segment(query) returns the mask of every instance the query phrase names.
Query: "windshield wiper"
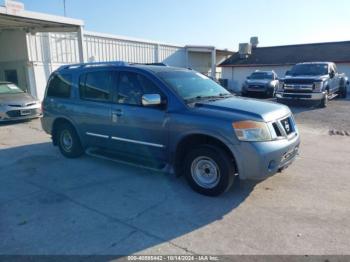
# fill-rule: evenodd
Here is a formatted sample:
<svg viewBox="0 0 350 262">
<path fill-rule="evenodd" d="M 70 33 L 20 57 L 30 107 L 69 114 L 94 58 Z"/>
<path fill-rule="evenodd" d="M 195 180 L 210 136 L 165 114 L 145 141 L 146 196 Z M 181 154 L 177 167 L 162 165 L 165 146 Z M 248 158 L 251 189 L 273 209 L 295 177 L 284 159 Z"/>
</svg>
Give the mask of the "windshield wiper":
<svg viewBox="0 0 350 262">
<path fill-rule="evenodd" d="M 234 95 L 225 93 L 220 93 L 220 94 L 213 96 L 198 96 L 191 98 L 186 99 L 184 100 L 188 103 L 192 103 L 203 100 L 215 100 L 225 98 L 231 97 Z"/>
</svg>

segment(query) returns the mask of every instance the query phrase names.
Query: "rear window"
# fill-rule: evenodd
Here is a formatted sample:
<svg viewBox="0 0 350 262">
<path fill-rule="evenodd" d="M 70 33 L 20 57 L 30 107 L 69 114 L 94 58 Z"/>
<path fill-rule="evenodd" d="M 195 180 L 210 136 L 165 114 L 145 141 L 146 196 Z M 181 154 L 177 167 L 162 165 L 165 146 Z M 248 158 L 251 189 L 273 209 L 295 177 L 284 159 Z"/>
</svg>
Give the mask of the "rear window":
<svg viewBox="0 0 350 262">
<path fill-rule="evenodd" d="M 65 74 L 56 74 L 50 79 L 47 92 L 47 96 L 50 97 L 65 98 L 69 98 L 71 94 L 71 91 L 72 79 L 71 75 Z"/>
</svg>

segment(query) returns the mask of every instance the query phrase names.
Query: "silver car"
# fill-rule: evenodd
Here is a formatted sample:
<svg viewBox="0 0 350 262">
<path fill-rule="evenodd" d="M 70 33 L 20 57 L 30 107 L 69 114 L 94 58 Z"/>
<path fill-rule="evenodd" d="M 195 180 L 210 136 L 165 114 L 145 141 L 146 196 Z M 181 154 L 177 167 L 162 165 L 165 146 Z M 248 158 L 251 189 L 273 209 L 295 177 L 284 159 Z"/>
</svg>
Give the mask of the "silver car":
<svg viewBox="0 0 350 262">
<path fill-rule="evenodd" d="M 265 96 L 270 97 L 274 97 L 279 85 L 279 82 L 277 74 L 273 71 L 263 71 L 257 70 L 254 72 L 249 76 L 247 78 L 242 87 L 242 88 L 241 92 L 243 96 L 248 96 L 249 94 L 256 93 L 265 94 Z"/>
<path fill-rule="evenodd" d="M 42 114 L 41 105 L 40 101 L 36 99 L 32 96 L 24 91 L 14 84 L 9 82 L 0 82 L 0 122 L 6 121 L 17 120 L 21 120 L 35 118 L 40 117 Z"/>
</svg>

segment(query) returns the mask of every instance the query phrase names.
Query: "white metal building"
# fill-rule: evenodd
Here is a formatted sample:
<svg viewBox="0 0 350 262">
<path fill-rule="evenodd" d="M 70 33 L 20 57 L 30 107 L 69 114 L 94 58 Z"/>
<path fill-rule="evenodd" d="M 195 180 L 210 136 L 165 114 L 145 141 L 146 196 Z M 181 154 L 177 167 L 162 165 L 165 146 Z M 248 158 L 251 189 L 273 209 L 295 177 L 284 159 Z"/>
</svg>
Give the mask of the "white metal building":
<svg viewBox="0 0 350 262">
<path fill-rule="evenodd" d="M 240 45 L 240 51 L 234 54 L 220 65 L 222 68 L 222 78 L 228 80 L 228 88 L 235 92 L 240 92 L 242 85 L 246 78 L 249 75 L 256 70 L 274 70 L 278 76 L 283 78 L 287 70 L 290 70 L 294 64 L 302 62 L 315 62 L 320 61 L 335 62 L 339 72 L 343 72 L 350 77 L 350 41 L 307 44 L 265 47 L 257 47 L 257 38 L 252 38 L 253 43 Z"/>
<path fill-rule="evenodd" d="M 18 2 L 8 0 L 5 7 L 0 6 L 0 80 L 5 80 L 17 83 L 21 87 L 40 99 L 43 97 L 47 80 L 51 72 L 64 64 L 97 61 L 111 61 L 120 60 L 135 63 L 163 63 L 172 66 L 191 68 L 213 77 L 219 77 L 221 68 L 216 67 L 233 53 L 227 50 L 219 50 L 212 46 L 181 46 L 127 37 L 83 31 L 84 22 L 80 20 L 27 11 L 21 5 L 17 6 Z"/>
</svg>

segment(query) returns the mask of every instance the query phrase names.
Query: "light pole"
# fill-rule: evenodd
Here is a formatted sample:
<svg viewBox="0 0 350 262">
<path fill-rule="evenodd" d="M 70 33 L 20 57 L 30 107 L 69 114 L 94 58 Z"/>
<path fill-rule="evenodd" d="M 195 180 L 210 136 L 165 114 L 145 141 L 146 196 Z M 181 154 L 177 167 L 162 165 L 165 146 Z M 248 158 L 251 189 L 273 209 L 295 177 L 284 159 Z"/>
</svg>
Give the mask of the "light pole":
<svg viewBox="0 0 350 262">
<path fill-rule="evenodd" d="M 64 16 L 66 16 L 66 0 L 63 0 Z"/>
</svg>

